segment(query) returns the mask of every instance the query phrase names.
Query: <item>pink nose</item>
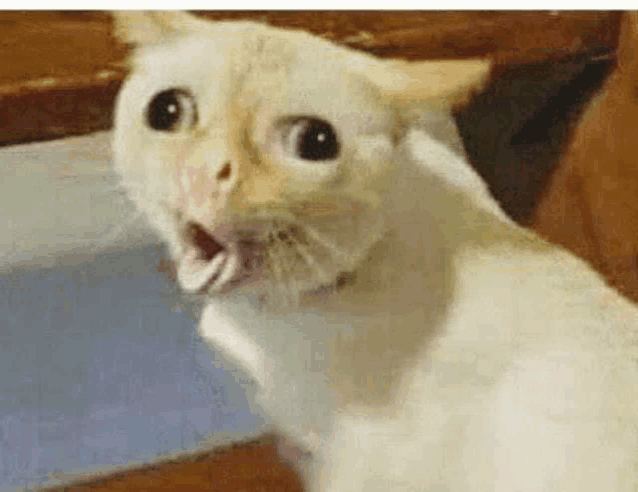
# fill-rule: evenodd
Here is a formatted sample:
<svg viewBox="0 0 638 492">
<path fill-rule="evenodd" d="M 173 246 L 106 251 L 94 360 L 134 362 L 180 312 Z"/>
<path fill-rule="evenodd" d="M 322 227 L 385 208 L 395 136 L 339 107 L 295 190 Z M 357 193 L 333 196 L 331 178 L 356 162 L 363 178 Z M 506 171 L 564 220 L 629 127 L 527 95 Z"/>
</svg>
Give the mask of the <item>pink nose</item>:
<svg viewBox="0 0 638 492">
<path fill-rule="evenodd" d="M 178 172 L 178 176 L 182 206 L 186 216 L 191 219 L 213 227 L 220 220 L 235 182 L 237 173 L 233 164 L 230 160 L 225 160 L 216 165 L 213 159 L 201 158 L 207 156 L 193 156 L 185 160 Z"/>
</svg>

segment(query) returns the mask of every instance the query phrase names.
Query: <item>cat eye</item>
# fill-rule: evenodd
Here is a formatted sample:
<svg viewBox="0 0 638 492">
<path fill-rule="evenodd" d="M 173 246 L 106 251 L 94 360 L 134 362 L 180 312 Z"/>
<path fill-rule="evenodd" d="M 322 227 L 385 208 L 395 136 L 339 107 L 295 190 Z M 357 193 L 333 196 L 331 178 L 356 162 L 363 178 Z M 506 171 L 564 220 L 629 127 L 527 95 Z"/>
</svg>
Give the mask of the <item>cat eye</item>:
<svg viewBox="0 0 638 492">
<path fill-rule="evenodd" d="M 152 99 L 147 108 L 147 123 L 152 129 L 160 131 L 175 132 L 194 126 L 197 120 L 197 112 L 194 98 L 187 92 L 181 89 L 169 89 L 159 93 Z"/>
<path fill-rule="evenodd" d="M 340 145 L 335 131 L 331 124 L 321 119 L 306 117 L 291 120 L 284 136 L 289 148 L 295 156 L 301 159 L 309 161 L 316 161 L 333 160 L 339 156 Z"/>
</svg>

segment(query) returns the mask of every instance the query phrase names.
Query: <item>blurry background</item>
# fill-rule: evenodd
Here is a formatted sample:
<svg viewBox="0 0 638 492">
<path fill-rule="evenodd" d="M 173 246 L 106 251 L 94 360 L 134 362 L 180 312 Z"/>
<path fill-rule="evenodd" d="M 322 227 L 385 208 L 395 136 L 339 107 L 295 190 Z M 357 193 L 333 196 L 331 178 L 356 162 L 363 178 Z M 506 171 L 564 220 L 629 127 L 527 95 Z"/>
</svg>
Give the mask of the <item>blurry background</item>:
<svg viewBox="0 0 638 492">
<path fill-rule="evenodd" d="M 0 280 L 0 490 L 71 478 L 72 474 L 148 461 L 206 444 L 206 435 L 247 433 L 261 426 L 258 410 L 247 406 L 250 382 L 203 344 L 196 332 L 197 301 L 183 298 L 170 278 L 170 267 L 159 241 L 134 214 L 111 169 L 109 138 L 114 100 L 126 71 L 123 61 L 128 49 L 113 38 L 110 14 L 99 12 L 13 12 L 0 12 L 0 147 Z M 488 56 L 495 62 L 490 84 L 455 114 L 471 161 L 508 213 L 522 224 L 528 221 L 583 108 L 614 67 L 620 14 L 601 12 L 380 12 L 226 13 L 205 13 L 212 18 L 252 18 L 280 26 L 297 27 L 384 57 L 428 59 Z M 275 458 L 270 447 L 263 445 L 264 455 L 250 461 L 252 477 L 269 475 L 275 484 L 293 478 Z M 160 460 L 153 473 L 167 489 L 180 473 Z M 230 449 L 213 459 L 228 472 L 240 455 Z M 245 467 L 227 490 L 248 489 Z M 207 470 L 201 476 L 210 483 L 213 465 L 204 459 Z"/>
</svg>

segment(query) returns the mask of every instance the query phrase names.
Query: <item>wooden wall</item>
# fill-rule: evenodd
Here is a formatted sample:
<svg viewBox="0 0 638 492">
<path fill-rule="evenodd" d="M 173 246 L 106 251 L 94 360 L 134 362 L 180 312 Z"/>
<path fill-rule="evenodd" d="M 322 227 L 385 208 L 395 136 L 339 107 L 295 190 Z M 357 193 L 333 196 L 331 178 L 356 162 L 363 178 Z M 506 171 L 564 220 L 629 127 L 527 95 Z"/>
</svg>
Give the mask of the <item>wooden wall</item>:
<svg viewBox="0 0 638 492">
<path fill-rule="evenodd" d="M 0 11 L 0 107 L 0 145 L 53 138 L 69 134 L 81 134 L 109 128 L 112 122 L 113 102 L 125 73 L 123 62 L 128 48 L 112 37 L 112 18 L 108 12 L 34 12 Z M 215 19 L 250 18 L 283 27 L 299 28 L 380 56 L 403 58 L 412 60 L 488 56 L 498 64 L 497 71 L 511 64 L 522 64 L 549 59 L 558 60 L 580 52 L 594 56 L 614 49 L 617 43 L 619 14 L 604 12 L 527 12 L 523 13 L 473 12 L 208 12 L 200 14 Z"/>
</svg>

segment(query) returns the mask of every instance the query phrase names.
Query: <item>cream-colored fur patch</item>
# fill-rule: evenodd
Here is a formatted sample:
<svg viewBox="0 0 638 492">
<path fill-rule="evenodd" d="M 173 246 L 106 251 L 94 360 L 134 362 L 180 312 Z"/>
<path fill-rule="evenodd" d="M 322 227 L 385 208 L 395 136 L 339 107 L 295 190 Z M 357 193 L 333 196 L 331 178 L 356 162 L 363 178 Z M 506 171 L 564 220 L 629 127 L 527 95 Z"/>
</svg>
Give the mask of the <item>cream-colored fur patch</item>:
<svg viewBox="0 0 638 492">
<path fill-rule="evenodd" d="M 208 22 L 179 14 L 120 14 L 117 33 L 137 46 L 130 75 L 117 101 L 114 143 L 116 166 L 136 203 L 170 245 L 184 286 L 209 297 L 199 328 L 208 341 L 250 370 L 261 389 L 258 403 L 285 437 L 311 453 L 312 460 L 299 463 L 308 491 L 499 491 L 632 492 L 637 489 L 638 439 L 638 309 L 614 293 L 584 262 L 532 235 L 507 218 L 465 158 L 450 115 L 450 105 L 484 80 L 488 65 L 482 61 L 435 62 L 416 64 L 382 61 L 303 33 L 243 22 Z"/>
</svg>

